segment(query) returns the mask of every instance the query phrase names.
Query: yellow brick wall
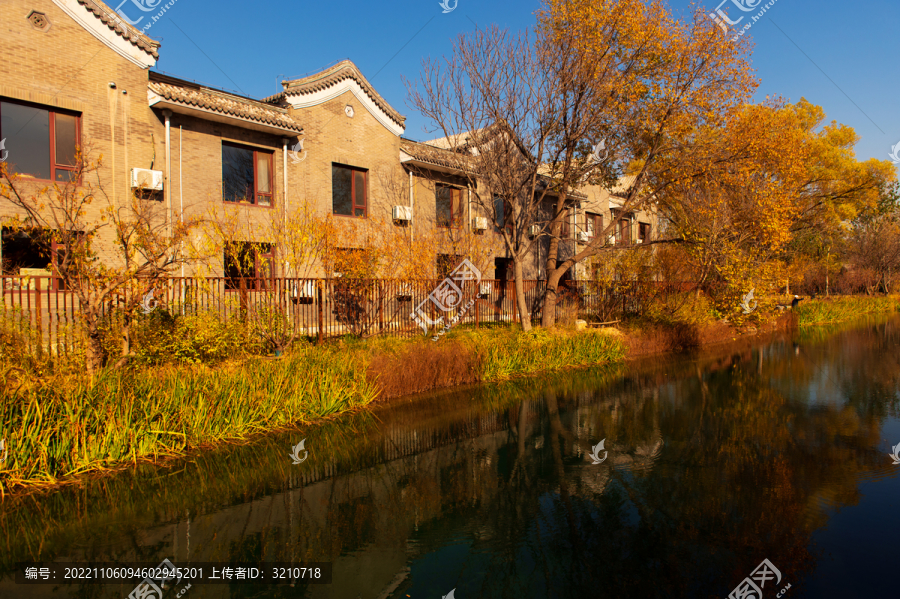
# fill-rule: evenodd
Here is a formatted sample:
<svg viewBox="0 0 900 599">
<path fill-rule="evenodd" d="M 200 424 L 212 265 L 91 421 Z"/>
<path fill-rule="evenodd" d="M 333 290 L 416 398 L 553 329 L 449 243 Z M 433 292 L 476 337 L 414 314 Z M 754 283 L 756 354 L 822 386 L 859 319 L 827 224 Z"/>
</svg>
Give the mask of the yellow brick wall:
<svg viewBox="0 0 900 599">
<path fill-rule="evenodd" d="M 81 112 L 82 142 L 95 159 L 102 157 L 102 168 L 98 174 L 106 195 L 101 196 L 88 207 L 87 219 L 95 219 L 107 202 L 122 202 L 130 193 L 130 168 L 135 167 L 149 168 L 153 152 L 150 133 L 154 130 L 147 102 L 147 72 L 116 53 L 84 29 L 49 0 L 3 0 L 0 7 L 0 97 L 27 101 Z M 36 30 L 26 17 L 34 10 L 44 13 L 52 23 L 48 31 Z M 102 233 L 97 245 L 102 260 L 110 261 L 115 258 L 107 231 Z M 13 207 L 0 204 L 0 217 L 14 214 Z M 7 144 L 10 162 L 14 162 L 16 148 Z M 24 187 L 31 192 L 44 185 L 35 183 Z M 116 89 L 109 88 L 109 82 L 115 82 Z"/>
</svg>

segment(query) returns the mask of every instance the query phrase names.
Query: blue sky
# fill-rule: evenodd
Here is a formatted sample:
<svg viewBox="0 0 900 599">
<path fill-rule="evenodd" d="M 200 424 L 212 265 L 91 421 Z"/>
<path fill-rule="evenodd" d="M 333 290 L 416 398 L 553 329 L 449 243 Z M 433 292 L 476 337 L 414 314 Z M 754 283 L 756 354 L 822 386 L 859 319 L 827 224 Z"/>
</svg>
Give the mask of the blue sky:
<svg viewBox="0 0 900 599">
<path fill-rule="evenodd" d="M 422 131 L 427 122 L 409 107 L 401 75 L 414 80 L 420 74 L 422 57 L 439 58 L 449 54 L 456 35 L 493 23 L 516 32 L 533 26 L 539 1 L 510 2 L 461 0 L 453 11 L 444 15 L 437 0 L 362 2 L 331 2 L 257 0 L 252 2 L 233 0 L 178 0 L 146 33 L 162 43 L 157 70 L 259 99 L 281 90 L 280 80 L 314 73 L 346 57 L 354 61 L 383 97 L 407 118 L 406 137 L 423 140 L 438 136 Z M 852 126 L 860 137 L 856 150 L 858 158 L 887 159 L 892 146 L 900 141 L 900 79 L 897 67 L 900 21 L 900 1 L 876 0 L 802 2 L 798 0 L 777 0 L 748 33 L 754 40 L 753 66 L 761 82 L 755 100 L 778 94 L 794 102 L 803 97 L 824 108 L 828 119 Z M 669 0 L 669 5 L 676 13 L 690 10 L 688 0 Z M 134 20 L 141 14 L 129 1 L 121 7 Z M 705 12 L 713 12 L 720 0 L 700 2 Z M 732 8 L 729 15 L 741 14 Z"/>
</svg>

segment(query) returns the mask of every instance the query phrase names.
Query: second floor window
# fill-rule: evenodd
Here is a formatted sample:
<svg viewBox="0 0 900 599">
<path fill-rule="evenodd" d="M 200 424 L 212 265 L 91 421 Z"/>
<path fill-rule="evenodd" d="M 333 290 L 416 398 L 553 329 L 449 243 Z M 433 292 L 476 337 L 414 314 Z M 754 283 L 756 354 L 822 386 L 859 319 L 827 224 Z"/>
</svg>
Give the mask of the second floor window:
<svg viewBox="0 0 900 599">
<path fill-rule="evenodd" d="M 564 208 L 561 217 L 560 239 L 567 239 L 570 237 L 571 221 L 571 214 L 569 208 Z"/>
<path fill-rule="evenodd" d="M 650 236 L 650 223 L 638 223 L 638 237 L 639 243 L 645 243 L 649 242 Z"/>
<path fill-rule="evenodd" d="M 445 185 L 436 184 L 436 224 L 440 227 L 456 227 L 460 226 L 463 220 L 464 210 L 462 189 Z"/>
<path fill-rule="evenodd" d="M 222 147 L 222 178 L 223 198 L 224 202 L 245 203 L 267 207 L 271 207 L 273 202 L 273 153 L 223 142 Z"/>
<path fill-rule="evenodd" d="M 630 217 L 627 215 L 617 222 L 615 226 L 615 241 L 616 245 L 630 245 L 632 238 L 632 222 Z M 613 220 L 618 219 L 621 213 L 621 210 L 611 209 L 611 216 Z"/>
<path fill-rule="evenodd" d="M 52 109 L 14 102 L 0 101 L 0 140 L 5 140 L 4 156 L 8 152 L 6 160 L 12 172 L 38 179 L 63 182 L 71 180 L 76 171 L 76 150 L 80 143 L 80 120 L 77 115 Z"/>
<path fill-rule="evenodd" d="M 367 217 L 367 172 L 364 170 L 332 164 L 333 214 L 346 216 Z"/>
<path fill-rule="evenodd" d="M 603 219 L 602 215 L 586 211 L 585 216 L 586 221 L 585 228 L 588 237 L 592 239 L 603 230 Z"/>
</svg>

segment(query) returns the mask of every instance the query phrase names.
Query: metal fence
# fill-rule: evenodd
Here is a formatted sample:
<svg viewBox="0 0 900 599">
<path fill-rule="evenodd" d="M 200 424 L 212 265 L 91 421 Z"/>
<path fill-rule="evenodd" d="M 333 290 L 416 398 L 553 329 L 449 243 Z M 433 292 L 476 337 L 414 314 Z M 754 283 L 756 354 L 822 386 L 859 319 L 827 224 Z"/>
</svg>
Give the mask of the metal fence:
<svg viewBox="0 0 900 599">
<path fill-rule="evenodd" d="M 333 278 L 329 279 L 236 279 L 221 277 L 186 278 L 173 277 L 157 281 L 149 294 L 147 285 L 137 281 L 122 290 L 101 308 L 107 318 L 121 318 L 124 306 L 138 302 L 137 313 L 158 311 L 173 316 L 212 312 L 227 320 L 238 318 L 250 321 L 276 316 L 293 334 L 317 340 L 349 334 L 359 336 L 389 335 L 407 337 L 422 335 L 423 331 L 411 318 L 411 314 L 438 286 L 439 280 L 368 280 Z M 77 297 L 54 277 L 28 276 L 1 276 L 0 281 L 0 319 L 28 333 L 31 344 L 52 353 L 72 352 L 81 342 L 80 312 Z M 643 313 L 654 298 L 691 289 L 690 283 L 618 282 L 612 285 L 570 280 L 561 286 L 556 318 L 566 323 L 579 318 L 597 323 Z M 479 326 L 523 321 L 515 300 L 514 281 L 483 280 L 462 303 L 474 298 L 474 304 L 458 318 L 457 325 Z M 546 281 L 529 280 L 524 282 L 526 302 L 532 322 L 540 322 Z M 460 314 L 458 309 L 444 314 L 430 302 L 425 302 L 429 318 L 445 324 Z"/>
</svg>

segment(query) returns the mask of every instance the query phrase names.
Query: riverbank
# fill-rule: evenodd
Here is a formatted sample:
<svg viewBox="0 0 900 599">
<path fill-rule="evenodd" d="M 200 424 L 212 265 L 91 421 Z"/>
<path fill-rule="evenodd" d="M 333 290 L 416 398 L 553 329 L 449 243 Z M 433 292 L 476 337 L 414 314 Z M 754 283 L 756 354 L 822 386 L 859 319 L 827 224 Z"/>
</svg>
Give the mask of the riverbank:
<svg viewBox="0 0 900 599">
<path fill-rule="evenodd" d="M 201 365 L 145 367 L 102 372 L 93 382 L 83 378 L 55 378 L 26 381 L 0 407 L 1 436 L 9 453 L 0 466 L 0 494 L 22 489 L 67 484 L 88 473 L 114 471 L 142 461 L 158 461 L 224 443 L 245 442 L 260 434 L 290 428 L 362 408 L 381 399 L 463 384 L 497 381 L 541 371 L 622 361 L 626 350 L 623 342 L 601 333 L 577 334 L 569 331 L 524 333 L 504 328 L 457 331 L 439 341 L 383 339 L 332 342 L 320 347 L 304 345 L 280 358 L 258 358 L 211 367 Z"/>
<path fill-rule="evenodd" d="M 752 319 L 736 324 L 725 321 L 627 325 L 623 328 L 580 331 L 539 329 L 526 333 L 505 327 L 455 330 L 438 341 L 386 339 L 340 340 L 317 347 L 305 344 L 279 358 L 256 358 L 213 366 L 198 365 L 145 367 L 104 372 L 92 382 L 82 378 L 60 377 L 22 382 L 0 407 L 0 435 L 9 454 L 0 465 L 0 494 L 73 483 L 86 474 L 112 472 L 141 462 L 166 460 L 225 443 L 245 443 L 259 435 L 319 421 L 396 397 L 461 385 L 491 382 L 567 368 L 607 364 L 647 355 L 691 350 L 780 330 L 852 320 L 866 314 L 892 312 L 898 309 L 898 298 L 838 298 L 807 301 L 794 310 L 759 313 Z"/>
</svg>

